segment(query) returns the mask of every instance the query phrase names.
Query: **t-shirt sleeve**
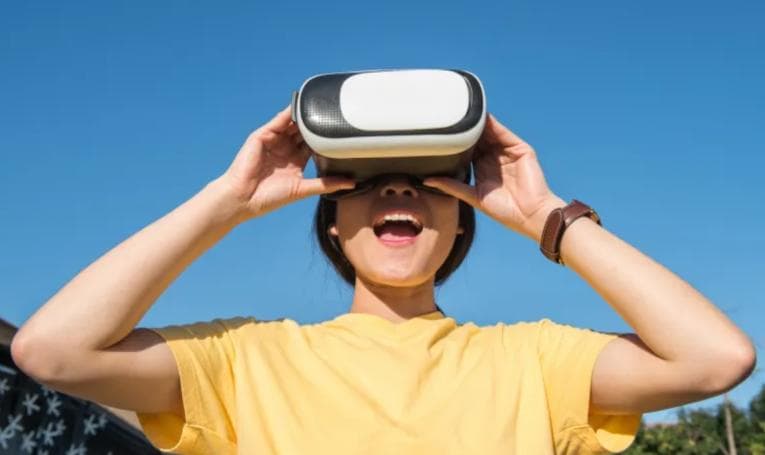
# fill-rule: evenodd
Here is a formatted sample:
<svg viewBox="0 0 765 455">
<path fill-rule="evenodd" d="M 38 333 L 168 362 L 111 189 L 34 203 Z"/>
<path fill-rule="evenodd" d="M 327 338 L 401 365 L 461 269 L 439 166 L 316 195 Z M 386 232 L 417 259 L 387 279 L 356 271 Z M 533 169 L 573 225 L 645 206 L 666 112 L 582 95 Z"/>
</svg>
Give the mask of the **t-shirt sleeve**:
<svg viewBox="0 0 765 455">
<path fill-rule="evenodd" d="M 589 414 L 592 372 L 598 355 L 609 342 L 617 338 L 619 334 L 601 332 L 556 323 L 548 319 L 543 319 L 538 322 L 538 352 L 550 413 L 554 443 L 556 447 L 556 453 L 616 453 L 626 450 L 633 442 L 639 427 L 642 414 L 619 415 L 597 414 Z"/>
<path fill-rule="evenodd" d="M 228 454 L 236 452 L 234 367 L 235 363 L 235 344 L 232 340 L 234 325 L 240 318 L 231 318 L 149 329 L 160 335 L 171 349 L 178 371 L 185 416 L 183 420 L 172 412 L 160 413 L 136 412 L 138 421 L 150 442 L 163 452 L 186 454 Z"/>
</svg>

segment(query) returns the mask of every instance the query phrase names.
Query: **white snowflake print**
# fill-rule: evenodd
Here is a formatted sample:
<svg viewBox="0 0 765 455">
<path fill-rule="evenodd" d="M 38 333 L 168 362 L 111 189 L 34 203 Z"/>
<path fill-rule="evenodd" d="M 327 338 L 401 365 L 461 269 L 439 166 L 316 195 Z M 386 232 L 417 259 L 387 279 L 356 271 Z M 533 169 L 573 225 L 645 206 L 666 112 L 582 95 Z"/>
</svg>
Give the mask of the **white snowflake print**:
<svg viewBox="0 0 765 455">
<path fill-rule="evenodd" d="M 99 429 L 101 429 L 106 426 L 108 420 L 105 414 L 101 413 L 96 421 L 96 414 L 90 414 L 84 421 L 84 428 L 83 433 L 86 435 L 95 435 Z"/>
<path fill-rule="evenodd" d="M 54 444 L 53 438 L 62 435 L 66 427 L 62 419 L 57 421 L 54 429 L 53 426 L 54 426 L 53 422 L 49 422 L 45 429 L 44 428 L 42 434 L 44 445 L 48 445 L 53 446 Z"/>
<path fill-rule="evenodd" d="M 22 404 L 26 409 L 27 416 L 31 416 L 33 412 L 40 410 L 40 406 L 35 403 L 40 394 L 31 394 L 27 393 L 24 400 Z"/>
<path fill-rule="evenodd" d="M 22 416 L 21 414 L 17 414 L 15 417 L 11 415 L 8 416 L 8 425 L 0 431 L 0 445 L 4 449 L 8 449 L 8 441 L 14 437 L 17 432 L 23 432 L 23 427 L 20 423 Z"/>
<path fill-rule="evenodd" d="M 51 398 L 46 398 L 47 404 L 47 409 L 46 414 L 52 414 L 56 416 L 60 416 L 60 412 L 58 408 L 62 403 L 62 402 L 58 395 L 54 393 Z"/>
<path fill-rule="evenodd" d="M 22 435 L 22 441 L 21 450 L 25 452 L 32 453 L 37 444 L 34 440 L 35 436 L 35 431 L 31 431 L 26 433 Z"/>
<path fill-rule="evenodd" d="M 56 396 L 58 393 L 55 391 L 42 384 L 39 384 L 40 387 L 46 397 L 50 395 L 51 396 Z"/>
<path fill-rule="evenodd" d="M 2 378 L 4 379 L 0 379 L 0 395 L 4 395 L 5 393 L 6 392 L 10 390 L 10 386 L 8 386 L 8 379 L 6 378 Z"/>
<path fill-rule="evenodd" d="M 66 455 L 86 455 L 87 451 L 87 450 L 83 443 L 79 443 L 75 448 L 74 444 L 70 445 L 70 448 L 67 450 Z"/>
<path fill-rule="evenodd" d="M 88 418 L 84 420 L 84 428 L 83 433 L 86 435 L 96 435 L 98 428 L 98 424 L 94 420 L 95 415 L 90 414 Z"/>
</svg>

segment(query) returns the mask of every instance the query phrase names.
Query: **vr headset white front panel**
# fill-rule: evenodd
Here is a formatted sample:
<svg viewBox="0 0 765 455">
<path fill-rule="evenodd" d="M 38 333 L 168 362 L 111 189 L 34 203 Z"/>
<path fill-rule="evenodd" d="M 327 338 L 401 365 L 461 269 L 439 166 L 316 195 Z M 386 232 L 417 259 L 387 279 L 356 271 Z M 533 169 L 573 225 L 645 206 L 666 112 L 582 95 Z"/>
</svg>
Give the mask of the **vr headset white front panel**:
<svg viewBox="0 0 765 455">
<path fill-rule="evenodd" d="M 339 93 L 340 109 L 345 120 L 355 128 L 368 131 L 421 130 L 450 127 L 460 121 L 465 115 L 469 107 L 469 90 L 464 78 L 455 72 L 442 70 L 399 70 L 401 71 L 363 73 L 351 76 L 343 82 Z"/>
</svg>

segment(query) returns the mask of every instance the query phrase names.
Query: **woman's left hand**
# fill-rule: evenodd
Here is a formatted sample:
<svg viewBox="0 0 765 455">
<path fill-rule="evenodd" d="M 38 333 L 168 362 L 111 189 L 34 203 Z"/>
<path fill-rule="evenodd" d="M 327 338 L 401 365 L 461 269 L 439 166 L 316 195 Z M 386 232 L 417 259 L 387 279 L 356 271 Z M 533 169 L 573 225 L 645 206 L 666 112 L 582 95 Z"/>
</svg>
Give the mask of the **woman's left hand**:
<svg viewBox="0 0 765 455">
<path fill-rule="evenodd" d="M 509 228 L 526 236 L 539 243 L 546 218 L 554 208 L 565 206 L 566 202 L 550 191 L 533 148 L 496 120 L 492 115 L 488 113 L 483 133 L 476 146 L 473 159 L 476 184 L 472 186 L 448 177 L 428 177 L 424 182 L 466 202 Z"/>
</svg>

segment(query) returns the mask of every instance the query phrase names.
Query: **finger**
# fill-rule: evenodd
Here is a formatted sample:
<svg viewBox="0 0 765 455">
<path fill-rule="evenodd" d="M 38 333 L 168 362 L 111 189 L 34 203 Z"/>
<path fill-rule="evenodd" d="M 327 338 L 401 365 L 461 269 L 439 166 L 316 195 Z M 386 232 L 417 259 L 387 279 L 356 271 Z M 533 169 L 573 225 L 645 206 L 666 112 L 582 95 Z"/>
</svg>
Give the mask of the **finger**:
<svg viewBox="0 0 765 455">
<path fill-rule="evenodd" d="M 525 143 L 522 139 L 501 123 L 492 115 L 488 113 L 485 126 L 485 137 L 483 138 L 486 142 L 493 143 L 499 143 L 505 146 L 511 147 L 517 145 Z"/>
<path fill-rule="evenodd" d="M 298 146 L 296 156 L 298 161 L 304 169 L 312 155 L 310 148 L 302 146 Z"/>
<path fill-rule="evenodd" d="M 302 135 L 299 133 L 290 136 L 290 139 L 294 145 L 299 145 L 302 143 L 304 143 L 304 139 Z"/>
<path fill-rule="evenodd" d="M 270 120 L 258 130 L 272 131 L 278 133 L 284 132 L 290 124 L 291 120 L 291 105 L 289 105 L 278 113 Z"/>
<path fill-rule="evenodd" d="M 263 145 L 263 141 L 258 132 L 256 131 L 249 134 L 241 148 L 237 156 L 242 155 L 249 155 L 258 154 L 262 151 Z"/>
<path fill-rule="evenodd" d="M 289 124 L 285 130 L 285 133 L 290 136 L 292 136 L 299 132 L 299 129 L 297 125 L 293 122 Z"/>
<path fill-rule="evenodd" d="M 280 136 L 279 134 L 271 131 L 265 130 L 266 131 L 261 131 L 259 134 L 261 141 L 268 144 L 273 142 L 279 138 Z"/>
<path fill-rule="evenodd" d="M 311 148 L 304 142 L 301 143 L 297 145 L 297 146 L 301 154 L 301 155 L 310 156 L 313 152 Z"/>
<path fill-rule="evenodd" d="M 302 180 L 298 190 L 299 197 L 305 197 L 323 194 L 345 189 L 352 189 L 355 185 L 355 181 L 347 178 L 331 176 L 333 177 L 322 177 Z"/>
<path fill-rule="evenodd" d="M 447 177 L 429 177 L 423 180 L 424 184 L 438 189 L 450 195 L 462 200 L 475 207 L 479 205 L 478 195 L 475 187 L 454 179 Z"/>
</svg>

